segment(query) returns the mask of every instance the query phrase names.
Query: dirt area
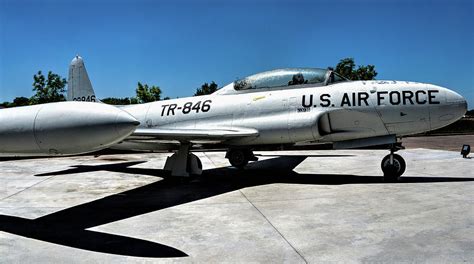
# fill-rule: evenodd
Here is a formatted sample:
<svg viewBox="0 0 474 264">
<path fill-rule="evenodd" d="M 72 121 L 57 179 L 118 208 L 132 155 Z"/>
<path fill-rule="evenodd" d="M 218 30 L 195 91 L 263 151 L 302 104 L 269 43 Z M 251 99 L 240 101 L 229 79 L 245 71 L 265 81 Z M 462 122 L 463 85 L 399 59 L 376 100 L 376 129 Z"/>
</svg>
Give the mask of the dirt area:
<svg viewBox="0 0 474 264">
<path fill-rule="evenodd" d="M 437 136 L 415 137 L 410 137 L 402 139 L 403 145 L 407 148 L 423 148 L 445 150 L 456 151 L 460 152 L 463 144 L 468 144 L 474 147 L 474 135 L 453 135 L 451 136 Z"/>
</svg>

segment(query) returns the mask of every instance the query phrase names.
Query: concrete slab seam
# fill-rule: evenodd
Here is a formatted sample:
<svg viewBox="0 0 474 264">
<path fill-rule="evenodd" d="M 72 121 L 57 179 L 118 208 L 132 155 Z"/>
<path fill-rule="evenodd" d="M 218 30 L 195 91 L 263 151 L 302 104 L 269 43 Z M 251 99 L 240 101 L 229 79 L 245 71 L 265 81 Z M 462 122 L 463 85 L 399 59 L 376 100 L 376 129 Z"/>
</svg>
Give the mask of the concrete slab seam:
<svg viewBox="0 0 474 264">
<path fill-rule="evenodd" d="M 30 186 L 29 186 L 26 188 L 19 191 L 4 198 L 0 199 L 0 201 L 3 201 L 7 199 L 23 192 L 44 182 L 48 180 L 52 177 L 54 176 L 51 176 L 47 178 Z"/>
<path fill-rule="evenodd" d="M 217 166 L 212 159 L 208 156 L 206 152 L 202 152 L 207 159 L 216 167 L 217 167 Z"/>
<path fill-rule="evenodd" d="M 270 225 L 283 239 L 300 257 L 304 262 L 304 263 L 308 264 L 308 262 L 298 250 L 288 241 L 285 237 L 269 220 L 251 201 L 248 198 L 240 189 L 239 191 L 242 195 L 257 211 Z"/>
</svg>

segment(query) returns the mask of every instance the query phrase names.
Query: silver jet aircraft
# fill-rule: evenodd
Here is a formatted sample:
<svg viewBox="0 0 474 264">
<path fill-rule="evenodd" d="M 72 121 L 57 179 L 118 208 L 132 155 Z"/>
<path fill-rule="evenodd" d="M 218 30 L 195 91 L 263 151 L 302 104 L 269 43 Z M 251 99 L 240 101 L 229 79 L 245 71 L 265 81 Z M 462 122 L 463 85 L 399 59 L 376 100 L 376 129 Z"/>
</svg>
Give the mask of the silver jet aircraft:
<svg viewBox="0 0 474 264">
<path fill-rule="evenodd" d="M 72 154 L 77 147 L 77 154 L 110 146 L 120 149 L 153 150 L 179 149 L 166 160 L 165 169 L 177 176 L 199 175 L 203 170 L 199 158 L 191 153 L 192 148 L 227 149 L 226 157 L 234 167 L 243 168 L 251 161 L 257 160 L 252 151 L 261 147 L 276 147 L 296 145 L 311 145 L 331 142 L 334 149 L 357 148 L 387 144 L 390 153 L 382 159 L 381 165 L 385 178 L 390 181 L 396 180 L 405 172 L 406 164 L 402 157 L 394 153 L 401 147 L 399 140 L 404 136 L 429 131 L 451 124 L 463 116 L 468 108 L 464 98 L 451 90 L 431 84 L 401 81 L 350 81 L 328 69 L 302 68 L 281 69 L 260 73 L 232 82 L 210 95 L 115 107 L 97 103 L 96 97 L 81 57 L 77 56 L 71 62 L 69 71 L 68 100 L 86 102 L 76 103 L 74 112 L 98 111 L 93 105 L 102 105 L 119 116 L 127 118 L 114 120 L 105 118 L 110 123 L 126 124 L 127 130 L 123 129 L 106 139 L 104 135 L 112 133 L 93 124 L 88 131 L 76 126 L 67 130 L 68 136 L 56 131 L 51 147 L 39 147 L 42 153 L 51 155 Z M 19 121 L 12 110 L 0 110 L 0 122 L 11 121 L 7 128 L 0 128 L 0 152 L 19 153 L 16 144 L 2 144 L 14 138 L 22 138 L 15 132 Z M 82 120 L 81 115 L 68 118 L 70 109 L 66 101 L 55 110 L 62 112 L 61 119 L 54 118 L 55 113 L 51 113 L 50 131 L 63 128 Z M 24 152 L 41 144 L 36 136 L 38 132 L 33 128 L 30 145 L 20 148 Z M 33 110 L 22 115 L 35 120 Z M 95 138 L 99 139 L 94 147 L 89 144 Z M 82 146 L 82 140 L 89 143 Z M 49 117 L 38 115 L 45 119 Z"/>
<path fill-rule="evenodd" d="M 350 81 L 328 69 L 302 68 L 287 68 L 260 73 L 232 82 L 210 95 L 123 106 L 120 108 L 137 119 L 140 123 L 131 136 L 113 147 L 124 149 L 141 149 L 154 150 L 180 148 L 166 162 L 165 169 L 171 171 L 173 175 L 201 174 L 201 163 L 197 157 L 190 152 L 191 146 L 222 148 L 227 150 L 226 157 L 234 167 L 243 168 L 249 161 L 256 160 L 252 150 L 261 146 L 279 146 L 326 143 L 333 143 L 334 149 L 357 148 L 378 145 L 388 145 L 390 152 L 382 161 L 381 167 L 387 180 L 395 180 L 402 175 L 406 167 L 403 157 L 393 153 L 401 147 L 396 141 L 405 136 L 437 129 L 453 123 L 464 115 L 467 109 L 466 100 L 457 93 L 445 88 L 431 84 L 402 81 Z M 81 101 L 95 101 L 95 95 L 81 56 L 76 56 L 70 64 L 69 79 L 68 100 Z"/>
</svg>

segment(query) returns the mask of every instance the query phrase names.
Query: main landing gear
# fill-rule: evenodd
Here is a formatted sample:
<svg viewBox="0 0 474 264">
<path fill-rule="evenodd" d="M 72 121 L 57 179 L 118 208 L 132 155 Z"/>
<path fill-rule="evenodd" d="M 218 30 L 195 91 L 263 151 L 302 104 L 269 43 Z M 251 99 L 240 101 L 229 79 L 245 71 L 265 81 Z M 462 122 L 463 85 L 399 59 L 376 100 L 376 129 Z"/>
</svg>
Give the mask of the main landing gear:
<svg viewBox="0 0 474 264">
<path fill-rule="evenodd" d="M 402 174 L 405 172 L 406 166 L 405 160 L 399 155 L 393 153 L 400 149 L 400 147 L 392 146 L 390 150 L 390 154 L 384 157 L 381 163 L 381 167 L 384 174 L 384 181 L 387 182 L 397 182 Z"/>
<path fill-rule="evenodd" d="M 188 177 L 194 175 L 202 175 L 202 164 L 199 158 L 195 155 L 189 152 L 191 145 L 190 143 L 181 143 L 178 151 L 171 156 L 167 158 L 164 169 L 171 172 L 171 176 L 175 176 Z"/>
<path fill-rule="evenodd" d="M 232 166 L 238 168 L 238 169 L 242 169 L 247 165 L 249 161 L 257 161 L 258 159 L 250 149 L 231 149 L 229 150 L 228 150 L 225 157 L 227 158 Z"/>
</svg>

